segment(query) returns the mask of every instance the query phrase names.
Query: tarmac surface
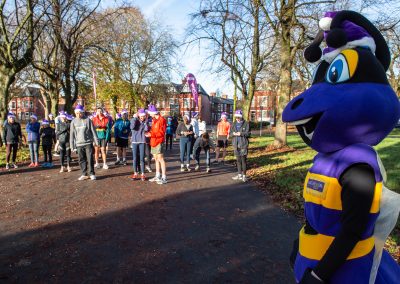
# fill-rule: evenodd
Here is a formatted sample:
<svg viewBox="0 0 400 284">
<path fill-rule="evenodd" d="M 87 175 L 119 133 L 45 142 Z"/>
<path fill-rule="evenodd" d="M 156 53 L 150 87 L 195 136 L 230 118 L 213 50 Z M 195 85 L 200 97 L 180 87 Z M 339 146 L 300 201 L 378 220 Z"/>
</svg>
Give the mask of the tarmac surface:
<svg viewBox="0 0 400 284">
<path fill-rule="evenodd" d="M 9 171 L 0 171 L 0 283 L 294 283 L 293 273 L 288 264 L 293 241 L 297 236 L 300 225 L 296 219 L 273 204 L 267 195 L 259 190 L 251 183 L 236 182 L 230 178 L 236 173 L 233 165 L 214 166 L 211 173 L 206 174 L 204 166 L 199 172 L 195 171 L 181 173 L 177 149 L 166 153 L 168 184 L 162 185 L 128 179 L 132 170 L 132 166 L 110 166 L 109 170 L 97 170 L 97 181 L 77 181 L 81 171 L 75 162 L 72 173 L 59 173 L 59 166 L 52 169 L 29 169 L 25 166 Z M 154 177 L 154 173 L 147 173 L 146 177 Z M 111 165 L 113 155 L 109 153 Z"/>
</svg>

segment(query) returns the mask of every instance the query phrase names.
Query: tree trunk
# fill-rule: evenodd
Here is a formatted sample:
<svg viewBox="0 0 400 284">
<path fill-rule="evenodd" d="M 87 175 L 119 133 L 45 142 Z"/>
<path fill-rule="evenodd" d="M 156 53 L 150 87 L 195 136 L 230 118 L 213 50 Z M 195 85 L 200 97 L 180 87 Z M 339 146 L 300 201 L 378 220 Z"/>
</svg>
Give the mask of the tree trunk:
<svg viewBox="0 0 400 284">
<path fill-rule="evenodd" d="M 6 68 L 2 65 L 0 68 L 0 131 L 2 134 L 3 128 L 3 124 L 6 119 L 7 119 L 8 109 L 8 105 L 10 98 L 10 88 L 11 84 L 15 81 L 15 76 L 10 69 Z"/>
<path fill-rule="evenodd" d="M 282 34 L 280 40 L 281 49 L 280 58 L 280 77 L 278 93 L 278 98 L 276 118 L 276 123 L 275 138 L 273 144 L 276 148 L 280 148 L 287 145 L 287 125 L 282 120 L 282 113 L 289 100 L 290 95 L 291 91 L 292 80 L 291 75 L 291 59 L 290 36 L 290 30 L 288 26 L 282 25 Z"/>
<path fill-rule="evenodd" d="M 117 104 L 118 102 L 118 98 L 117 96 L 113 96 L 110 100 L 111 106 L 113 113 L 113 117 L 116 117 L 116 115 L 118 112 Z"/>
<path fill-rule="evenodd" d="M 51 96 L 51 113 L 56 117 L 58 114 L 59 107 L 58 96 L 56 95 L 58 97 L 54 97 L 52 94 Z"/>
</svg>

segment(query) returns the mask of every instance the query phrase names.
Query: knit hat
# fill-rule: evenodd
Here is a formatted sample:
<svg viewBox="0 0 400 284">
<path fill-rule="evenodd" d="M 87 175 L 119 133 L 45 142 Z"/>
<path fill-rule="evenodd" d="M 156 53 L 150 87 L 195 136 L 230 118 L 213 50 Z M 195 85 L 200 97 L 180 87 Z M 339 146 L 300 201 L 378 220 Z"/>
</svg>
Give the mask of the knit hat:
<svg viewBox="0 0 400 284">
<path fill-rule="evenodd" d="M 9 112 L 7 116 L 8 117 L 16 118 L 14 117 L 16 117 L 14 113 L 13 112 Z"/>
<path fill-rule="evenodd" d="M 158 112 L 157 108 L 153 105 L 149 105 L 148 109 L 148 113 L 151 115 L 152 114 L 157 114 Z"/>
<path fill-rule="evenodd" d="M 44 125 L 49 125 L 49 121 L 45 119 L 43 119 L 41 124 Z"/>
<path fill-rule="evenodd" d="M 128 110 L 124 109 L 121 111 L 121 115 L 128 114 Z"/>
<path fill-rule="evenodd" d="M 121 119 L 122 118 L 122 114 L 120 113 L 116 113 L 116 119 Z"/>
<path fill-rule="evenodd" d="M 72 115 L 68 115 L 67 113 L 66 118 L 71 121 L 73 120 L 73 116 Z"/>
<path fill-rule="evenodd" d="M 234 116 L 237 117 L 243 117 L 243 114 L 241 110 L 236 110 Z"/>
<path fill-rule="evenodd" d="M 62 118 L 66 118 L 67 114 L 66 112 L 62 111 L 60 112 L 59 113 L 59 117 Z"/>
<path fill-rule="evenodd" d="M 317 62 L 322 57 L 326 61 L 330 63 L 342 50 L 357 47 L 369 48 L 376 56 L 386 71 L 390 63 L 390 53 L 383 37 L 379 31 L 370 21 L 360 14 L 353 11 L 343 10 L 345 11 L 330 12 L 326 12 L 324 16 L 319 23 L 320 30 L 310 45 L 305 49 L 304 54 L 305 59 L 310 62 Z M 324 40 L 327 46 L 322 52 L 320 46 L 320 45 Z"/>
<path fill-rule="evenodd" d="M 194 112 L 193 114 L 192 112 L 192 118 L 196 118 L 200 115 L 199 114 L 198 112 Z"/>
<path fill-rule="evenodd" d="M 52 117 L 53 117 L 55 116 L 51 113 L 47 116 Z"/>
<path fill-rule="evenodd" d="M 221 114 L 221 118 L 227 118 L 228 116 L 229 115 L 225 112 L 222 112 Z"/>
<path fill-rule="evenodd" d="M 143 108 L 138 110 L 138 115 L 141 116 L 146 116 L 146 112 Z"/>
<path fill-rule="evenodd" d="M 34 119 L 37 120 L 38 119 L 36 115 L 34 114 L 33 114 L 29 117 Z"/>
<path fill-rule="evenodd" d="M 84 107 L 82 105 L 78 104 L 75 108 L 75 112 L 84 112 Z"/>
<path fill-rule="evenodd" d="M 182 117 L 185 118 L 188 120 L 190 120 L 189 115 L 186 114 Z"/>
</svg>

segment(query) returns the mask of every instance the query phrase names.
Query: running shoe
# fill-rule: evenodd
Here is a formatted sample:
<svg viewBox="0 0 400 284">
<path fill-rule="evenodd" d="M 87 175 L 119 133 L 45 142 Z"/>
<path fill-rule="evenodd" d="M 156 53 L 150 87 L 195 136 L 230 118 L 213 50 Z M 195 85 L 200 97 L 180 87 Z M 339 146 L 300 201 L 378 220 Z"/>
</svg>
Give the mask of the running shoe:
<svg viewBox="0 0 400 284">
<path fill-rule="evenodd" d="M 18 169 L 18 165 L 14 163 L 13 162 L 12 167 L 16 169 L 17 167 Z"/>
<path fill-rule="evenodd" d="M 90 178 L 92 181 L 97 179 L 95 175 L 90 175 Z"/>
<path fill-rule="evenodd" d="M 85 175 L 83 175 L 77 179 L 80 181 L 81 181 L 89 179 L 89 177 Z"/>
<path fill-rule="evenodd" d="M 248 179 L 244 174 L 242 177 L 242 181 L 245 182 L 249 181 L 248 180 Z"/>
<path fill-rule="evenodd" d="M 145 181 L 146 179 L 145 175 L 143 174 L 141 174 L 141 181 Z"/>
<path fill-rule="evenodd" d="M 137 180 L 138 179 L 138 175 L 139 174 L 136 173 L 132 174 L 132 175 L 130 179 L 133 180 Z"/>
<path fill-rule="evenodd" d="M 127 161 L 125 160 L 123 160 L 122 163 L 122 165 L 126 166 L 127 165 Z"/>
<path fill-rule="evenodd" d="M 157 183 L 158 184 L 160 185 L 165 184 L 167 183 L 167 179 L 166 178 L 162 178 L 158 180 Z"/>
<path fill-rule="evenodd" d="M 30 163 L 28 166 L 28 168 L 31 168 L 35 166 L 35 163 Z"/>
<path fill-rule="evenodd" d="M 186 168 L 186 169 L 189 173 L 191 170 L 190 165 L 187 165 Z"/>
<path fill-rule="evenodd" d="M 152 171 L 151 167 L 147 166 L 146 165 L 146 169 L 150 174 Z"/>
<path fill-rule="evenodd" d="M 182 164 L 181 165 L 181 172 L 185 172 L 186 170 L 185 166 Z"/>
<path fill-rule="evenodd" d="M 72 169 L 69 165 L 67 168 L 68 173 L 69 172 L 73 171 L 72 170 Z"/>
<path fill-rule="evenodd" d="M 6 165 L 6 169 L 10 169 L 10 166 L 8 162 Z"/>
<path fill-rule="evenodd" d="M 93 166 L 97 169 L 100 169 L 100 165 L 97 163 Z"/>
<path fill-rule="evenodd" d="M 60 156 L 60 154 L 56 152 L 52 155 L 57 157 Z"/>
<path fill-rule="evenodd" d="M 208 166 L 206 169 L 207 174 L 208 173 L 212 172 L 211 171 L 211 170 Z"/>
<path fill-rule="evenodd" d="M 162 178 L 156 176 L 148 180 L 151 182 L 157 182 L 158 183 L 161 179 Z"/>
<path fill-rule="evenodd" d="M 120 165 L 121 161 L 120 163 L 120 160 L 118 160 L 113 164 L 116 165 Z"/>
<path fill-rule="evenodd" d="M 195 167 L 195 171 L 198 171 L 200 169 L 200 165 L 198 163 Z"/>
<path fill-rule="evenodd" d="M 103 165 L 103 169 L 109 169 L 108 165 L 105 163 Z"/>
<path fill-rule="evenodd" d="M 39 163 L 35 163 L 34 166 L 35 167 L 39 167 Z"/>
<path fill-rule="evenodd" d="M 234 180 L 242 180 L 242 176 L 243 175 L 239 174 L 233 177 L 231 178 Z"/>
<path fill-rule="evenodd" d="M 61 165 L 60 173 L 63 173 L 64 171 L 64 167 L 62 166 Z"/>
</svg>

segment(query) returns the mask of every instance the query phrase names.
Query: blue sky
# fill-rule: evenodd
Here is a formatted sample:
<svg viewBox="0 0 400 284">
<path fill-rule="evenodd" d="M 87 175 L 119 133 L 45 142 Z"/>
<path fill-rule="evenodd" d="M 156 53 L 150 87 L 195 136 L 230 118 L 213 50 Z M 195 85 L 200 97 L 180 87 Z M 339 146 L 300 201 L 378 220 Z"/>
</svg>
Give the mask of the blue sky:
<svg viewBox="0 0 400 284">
<path fill-rule="evenodd" d="M 155 0 L 151 1 L 147 0 L 137 0 L 132 3 L 141 9 L 146 18 L 151 19 L 156 19 L 169 28 L 177 41 L 182 42 L 185 40 L 184 35 L 187 27 L 190 21 L 190 13 L 195 12 L 198 7 L 200 1 L 196 0 Z M 195 46 L 188 49 L 182 47 L 178 53 L 178 60 L 183 66 L 179 73 L 173 75 L 173 82 L 179 83 L 183 77 L 188 73 L 193 73 L 198 81 L 205 89 L 209 93 L 218 90 L 231 96 L 233 95 L 233 84 L 229 82 L 228 77 L 229 73 L 225 78 L 216 78 L 216 75 L 204 70 L 202 66 L 205 56 L 201 51 L 201 47 Z M 103 0 L 102 6 L 114 5 L 115 1 L 113 0 Z"/>
</svg>

